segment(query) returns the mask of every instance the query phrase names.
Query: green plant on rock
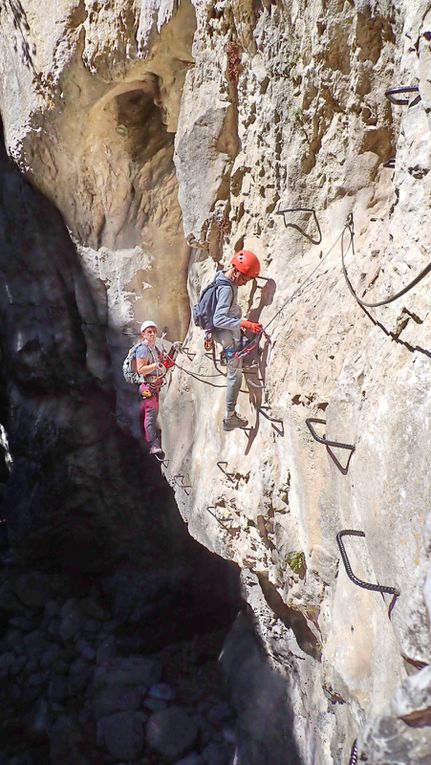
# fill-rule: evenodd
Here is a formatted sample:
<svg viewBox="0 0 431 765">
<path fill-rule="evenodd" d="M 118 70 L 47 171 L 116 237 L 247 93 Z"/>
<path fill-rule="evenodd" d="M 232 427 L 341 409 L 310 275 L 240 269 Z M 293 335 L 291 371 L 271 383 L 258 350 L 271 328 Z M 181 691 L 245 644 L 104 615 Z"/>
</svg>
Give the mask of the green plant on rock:
<svg viewBox="0 0 431 765">
<path fill-rule="evenodd" d="M 306 568 L 305 561 L 305 555 L 303 551 L 296 551 L 289 554 L 287 558 L 287 562 L 292 571 L 302 577 L 305 573 Z"/>
<path fill-rule="evenodd" d="M 294 109 L 291 115 L 292 121 L 296 122 L 300 122 L 302 119 L 302 111 L 300 107 Z"/>
</svg>

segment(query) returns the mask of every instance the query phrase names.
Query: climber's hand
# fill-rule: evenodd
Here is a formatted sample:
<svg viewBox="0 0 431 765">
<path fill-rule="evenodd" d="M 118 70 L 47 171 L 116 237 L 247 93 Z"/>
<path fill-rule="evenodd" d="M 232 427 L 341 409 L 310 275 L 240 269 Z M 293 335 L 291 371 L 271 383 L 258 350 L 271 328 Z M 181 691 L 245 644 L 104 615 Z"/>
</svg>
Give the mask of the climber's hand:
<svg viewBox="0 0 431 765">
<path fill-rule="evenodd" d="M 247 320 L 241 320 L 240 325 L 241 329 L 247 330 L 255 334 L 260 334 L 258 333 L 262 332 L 263 327 L 260 323 Z"/>
</svg>

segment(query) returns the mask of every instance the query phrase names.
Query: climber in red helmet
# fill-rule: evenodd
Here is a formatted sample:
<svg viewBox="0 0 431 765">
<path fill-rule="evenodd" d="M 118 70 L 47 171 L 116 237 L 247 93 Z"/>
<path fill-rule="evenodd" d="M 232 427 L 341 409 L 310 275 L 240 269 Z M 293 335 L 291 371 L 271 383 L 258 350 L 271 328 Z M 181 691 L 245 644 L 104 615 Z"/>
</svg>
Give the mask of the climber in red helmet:
<svg viewBox="0 0 431 765">
<path fill-rule="evenodd" d="M 223 425 L 224 431 L 229 431 L 235 428 L 245 428 L 248 424 L 247 420 L 239 415 L 235 410 L 242 379 L 242 358 L 238 358 L 235 353 L 241 349 L 241 329 L 257 334 L 262 331 L 262 324 L 241 319 L 241 309 L 237 301 L 238 287 L 244 286 L 248 282 L 260 274 L 260 261 L 253 252 L 246 250 L 239 250 L 233 257 L 230 263 L 230 268 L 225 272 L 218 272 L 215 280 L 217 287 L 217 302 L 213 317 L 213 334 L 215 341 L 223 346 L 227 364 L 226 410 Z"/>
</svg>

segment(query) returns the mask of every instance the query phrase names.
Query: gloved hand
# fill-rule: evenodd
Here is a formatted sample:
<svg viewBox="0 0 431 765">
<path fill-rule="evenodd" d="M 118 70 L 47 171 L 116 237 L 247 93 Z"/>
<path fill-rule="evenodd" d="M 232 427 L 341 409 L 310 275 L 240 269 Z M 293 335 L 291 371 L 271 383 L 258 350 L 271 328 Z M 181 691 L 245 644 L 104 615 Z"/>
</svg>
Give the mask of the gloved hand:
<svg viewBox="0 0 431 765">
<path fill-rule="evenodd" d="M 241 320 L 240 325 L 241 329 L 247 330 L 253 332 L 251 333 L 257 334 L 261 332 L 263 328 L 262 324 L 258 323 L 259 322 L 254 322 L 247 320 Z"/>
<path fill-rule="evenodd" d="M 172 368 L 175 364 L 175 362 L 168 356 L 167 356 L 163 358 L 161 362 L 164 368 L 168 369 Z"/>
</svg>

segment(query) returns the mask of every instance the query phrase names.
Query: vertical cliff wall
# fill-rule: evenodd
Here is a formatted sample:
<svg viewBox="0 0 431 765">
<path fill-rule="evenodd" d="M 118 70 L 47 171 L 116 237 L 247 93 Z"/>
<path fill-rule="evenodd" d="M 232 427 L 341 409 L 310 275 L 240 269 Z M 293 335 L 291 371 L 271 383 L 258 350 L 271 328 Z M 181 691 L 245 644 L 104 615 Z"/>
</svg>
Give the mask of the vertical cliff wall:
<svg viewBox="0 0 431 765">
<path fill-rule="evenodd" d="M 179 365 L 200 379 L 176 368 L 163 403 L 164 444 L 170 462 L 165 470 L 191 534 L 211 550 L 238 563 L 264 651 L 257 657 L 247 641 L 247 628 L 239 622 L 224 653 L 226 675 L 242 714 L 236 763 L 281 763 L 282 740 L 291 740 L 291 757 L 308 764 L 347 762 L 355 738 L 362 756 L 375 764 L 425 762 L 431 750 L 429 719 L 429 560 L 428 473 L 430 382 L 429 282 L 426 276 L 391 302 L 428 264 L 430 136 L 430 12 L 427 3 L 340 0 L 302 1 L 197 0 L 191 3 L 108 3 L 100 10 L 87 3 L 52 4 L 49 30 L 36 4 L 7 2 L 0 17 L 7 32 L 1 49 L 2 109 L 8 150 L 25 173 L 60 209 L 87 270 L 107 306 L 110 326 L 127 333 L 149 314 L 196 354 L 192 361 L 181 355 Z M 201 332 L 189 326 L 189 307 L 218 265 L 226 265 L 235 247 L 252 248 L 262 261 L 264 278 L 243 293 L 243 311 L 268 327 L 271 338 L 245 376 L 240 404 L 252 423 L 251 431 L 223 433 L 224 377 L 203 353 Z M 356 577 L 400 590 L 398 599 L 359 587 L 347 576 L 336 540 L 338 531 L 359 530 L 366 536 L 344 536 L 347 555 Z M 354 447 L 354 451 L 332 447 L 332 456 L 306 427 L 309 417 L 318 435 Z M 262 687 L 281 702 L 267 715 L 260 705 Z M 377 307 L 361 306 L 349 289 L 342 269 L 341 254 L 358 298 Z M 121 341 L 110 338 L 115 367 L 119 365 Z M 403 86 L 411 88 L 391 102 L 385 92 Z M 186 492 L 173 477 L 179 473 L 192 489 Z"/>
</svg>

